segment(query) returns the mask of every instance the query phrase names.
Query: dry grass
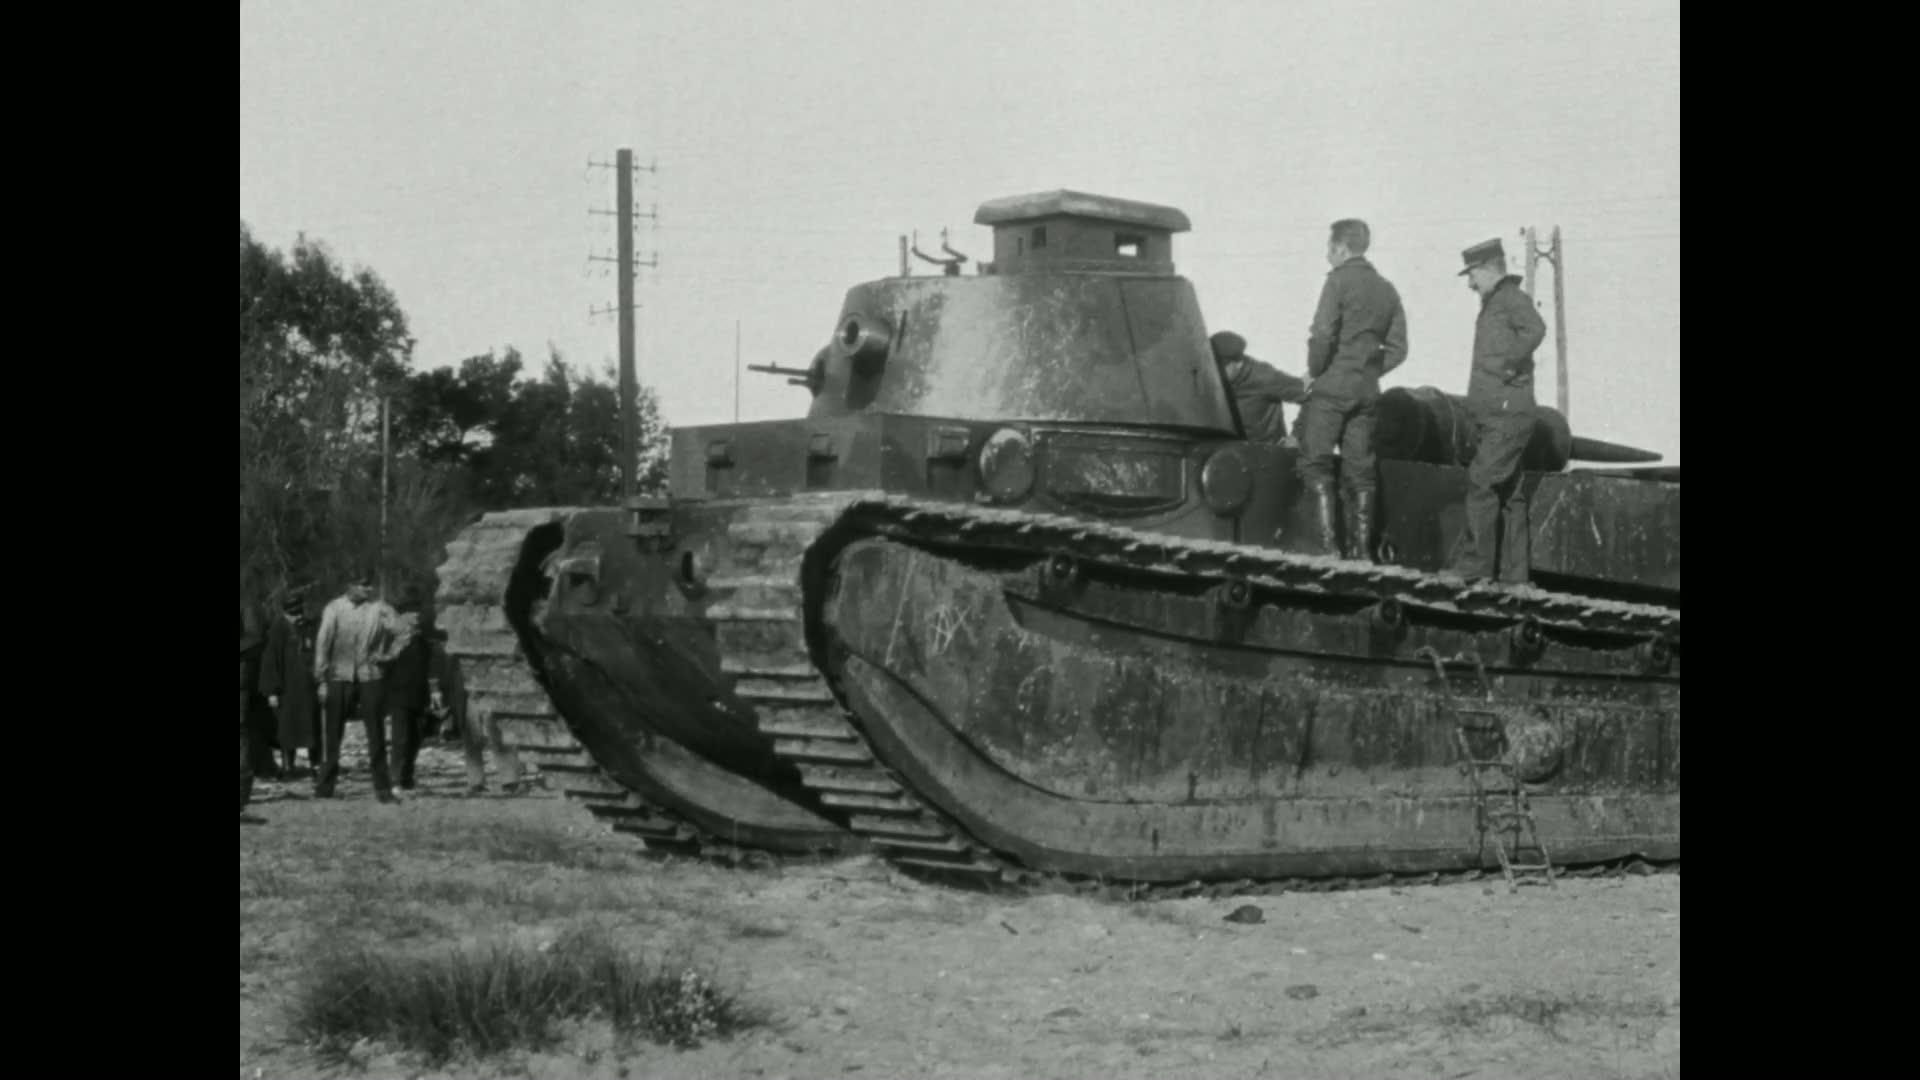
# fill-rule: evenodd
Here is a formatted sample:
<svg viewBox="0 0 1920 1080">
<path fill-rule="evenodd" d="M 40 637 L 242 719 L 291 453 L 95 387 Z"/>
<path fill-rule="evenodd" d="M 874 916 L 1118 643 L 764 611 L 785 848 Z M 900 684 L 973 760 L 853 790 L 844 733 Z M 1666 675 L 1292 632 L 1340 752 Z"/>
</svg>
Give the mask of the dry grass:
<svg viewBox="0 0 1920 1080">
<path fill-rule="evenodd" d="M 989 1072 L 1026 1076 L 1365 1075 L 1397 1080 L 1436 1076 L 1657 1077 L 1678 1061 L 1678 879 L 1570 882 L 1555 894 L 1485 895 L 1478 889 L 1252 899 L 1266 914 L 1259 925 L 1221 922 L 1244 898 L 1109 906 L 1075 895 L 1010 898 L 910 883 L 868 857 L 749 873 L 648 858 L 558 798 L 464 798 L 460 755 L 441 751 L 419 797 L 391 807 L 374 803 L 362 770 L 331 803 L 280 794 L 261 808 L 266 825 L 241 829 L 241 1074 L 362 1077 L 371 1080 L 513 1074 L 535 1080 L 804 1075 L 910 1077 Z M 766 1010 L 767 1027 L 742 1030 L 754 1017 L 741 1001 Z"/>
<path fill-rule="evenodd" d="M 456 1058 L 484 1059 L 517 1050 L 543 1050 L 558 1043 L 562 1021 L 605 1019 L 622 1041 L 640 1038 L 675 1047 L 690 1047 L 766 1023 L 766 1018 L 717 985 L 709 974 L 684 961 L 656 966 L 620 948 L 604 930 L 587 928 L 572 930 L 546 946 L 497 943 L 398 957 L 361 946 L 322 953 L 311 966 L 287 1011 L 290 1032 L 313 1047 L 322 1059 L 342 1063 L 353 1046 L 367 1040 L 417 1054 L 431 1066 Z"/>
<path fill-rule="evenodd" d="M 1464 993 L 1432 1007 L 1361 1012 L 1346 1015 L 1312 1041 L 1322 1045 L 1335 1046 L 1358 1041 L 1399 1039 L 1421 1029 L 1437 1030 L 1449 1039 L 1467 1040 L 1505 1034 L 1521 1028 L 1533 1029 L 1555 1041 L 1565 1041 L 1564 1027 L 1573 1023 L 1617 1024 L 1622 1021 L 1658 1020 L 1667 1017 L 1671 1011 L 1664 1002 L 1644 999 L 1535 991 L 1513 991 L 1494 994 Z"/>
<path fill-rule="evenodd" d="M 393 808 L 357 798 L 349 785 L 348 798 L 325 804 L 302 799 L 266 806 L 267 825 L 242 835 L 240 968 L 243 1015 L 253 1009 L 256 1052 L 331 1067 L 372 1061 L 387 1053 L 426 1067 L 583 1045 L 651 1043 L 688 1048 L 765 1022 L 701 958 L 730 938 L 774 940 L 789 932 L 774 920 L 741 918 L 725 902 L 723 881 L 660 889 L 659 866 L 639 856 L 630 842 L 608 837 L 574 808 L 522 800 L 493 802 L 425 797 Z"/>
</svg>

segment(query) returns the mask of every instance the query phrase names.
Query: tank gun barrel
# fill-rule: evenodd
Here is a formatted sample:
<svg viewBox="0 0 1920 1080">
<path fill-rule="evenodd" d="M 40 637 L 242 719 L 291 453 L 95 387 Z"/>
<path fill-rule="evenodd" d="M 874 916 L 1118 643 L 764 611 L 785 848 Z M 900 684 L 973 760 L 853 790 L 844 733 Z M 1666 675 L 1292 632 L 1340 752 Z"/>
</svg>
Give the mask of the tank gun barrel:
<svg viewBox="0 0 1920 1080">
<path fill-rule="evenodd" d="M 1572 437 L 1570 458 L 1575 461 L 1605 463 L 1648 463 L 1660 461 L 1662 457 L 1659 453 L 1576 435 Z"/>
<path fill-rule="evenodd" d="M 747 370 L 760 373 L 793 377 L 798 377 L 804 380 L 808 373 L 807 369 L 784 367 L 772 364 L 761 364 L 759 365 L 747 365 Z"/>
<path fill-rule="evenodd" d="M 1476 446 L 1474 423 L 1465 398 L 1429 386 L 1415 389 L 1396 388 L 1383 392 L 1376 407 L 1375 451 L 1381 458 L 1460 466 L 1471 460 Z M 1611 463 L 1640 463 L 1660 461 L 1659 453 L 1573 434 L 1563 414 L 1548 406 L 1535 406 L 1536 429 L 1521 463 L 1524 469 L 1558 473 L 1572 461 Z"/>
</svg>

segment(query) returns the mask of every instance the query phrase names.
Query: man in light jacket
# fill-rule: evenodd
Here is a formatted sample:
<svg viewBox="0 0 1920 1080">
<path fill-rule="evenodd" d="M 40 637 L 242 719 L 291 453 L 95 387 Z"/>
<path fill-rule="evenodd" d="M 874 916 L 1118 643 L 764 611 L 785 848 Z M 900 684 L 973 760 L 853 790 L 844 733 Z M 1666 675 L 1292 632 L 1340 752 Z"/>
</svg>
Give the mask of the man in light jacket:
<svg viewBox="0 0 1920 1080">
<path fill-rule="evenodd" d="M 396 802 L 388 766 L 385 735 L 384 684 L 381 660 L 394 635 L 396 618 L 390 606 L 373 599 L 373 574 L 364 573 L 356 577 L 344 595 L 330 602 L 323 611 L 314 650 L 314 676 L 322 698 L 325 761 L 315 782 L 316 798 L 333 797 L 340 765 L 340 748 L 349 715 L 359 713 L 366 724 L 369 756 L 376 796 L 383 803 Z"/>
</svg>

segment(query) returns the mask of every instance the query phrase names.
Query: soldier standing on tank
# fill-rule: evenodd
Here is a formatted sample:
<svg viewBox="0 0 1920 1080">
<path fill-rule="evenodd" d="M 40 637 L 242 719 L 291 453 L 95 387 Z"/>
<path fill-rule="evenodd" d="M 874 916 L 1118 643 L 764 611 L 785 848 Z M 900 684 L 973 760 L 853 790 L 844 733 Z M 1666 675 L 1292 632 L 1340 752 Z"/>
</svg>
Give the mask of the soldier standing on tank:
<svg viewBox="0 0 1920 1080">
<path fill-rule="evenodd" d="M 284 773 L 292 776 L 299 747 L 307 747 L 309 764 L 317 776 L 324 759 L 319 720 L 319 699 L 312 673 L 316 626 L 306 611 L 306 598 L 303 590 L 295 590 L 284 600 L 282 615 L 268 631 L 259 687 L 275 712 Z"/>
<path fill-rule="evenodd" d="M 1342 553 L 1348 558 L 1372 561 L 1372 540 L 1377 479 L 1372 445 L 1380 378 L 1400 365 L 1408 355 L 1406 315 L 1397 291 L 1364 256 L 1370 245 L 1370 230 L 1362 220 L 1345 219 L 1332 223 L 1326 256 L 1331 266 L 1312 323 L 1308 347 L 1309 392 L 1298 423 L 1300 450 L 1299 474 L 1306 490 L 1313 519 L 1312 539 L 1323 553 Z M 1334 480 L 1336 446 L 1346 495 L 1345 548 L 1337 544 Z"/>
<path fill-rule="evenodd" d="M 394 614 L 386 604 L 372 600 L 373 574 L 362 574 L 356 577 L 344 595 L 329 603 L 323 612 L 316 640 L 313 671 L 323 706 L 325 761 L 316 780 L 315 795 L 319 798 L 333 797 L 340 767 L 341 745 L 349 715 L 360 714 L 366 725 L 370 766 L 377 797 L 383 803 L 397 802 L 391 783 L 385 746 L 384 685 L 379 659 L 394 631 Z"/>
<path fill-rule="evenodd" d="M 1237 333 L 1223 330 L 1212 335 L 1210 345 L 1222 372 L 1222 378 L 1233 395 L 1248 441 L 1278 445 L 1287 439 L 1284 404 L 1302 405 L 1306 399 L 1306 381 L 1281 372 L 1272 366 L 1245 353 L 1245 339 Z"/>
<path fill-rule="evenodd" d="M 1509 274 L 1501 241 L 1497 238 L 1467 248 L 1462 254 L 1469 286 L 1482 298 L 1476 324 L 1466 405 L 1476 425 L 1477 447 L 1468 471 L 1465 550 L 1451 571 L 1468 579 L 1496 577 L 1503 501 L 1508 521 L 1525 521 L 1524 495 L 1516 483 L 1523 455 L 1531 439 L 1536 423 L 1532 356 L 1545 337 L 1545 325 L 1517 276 Z"/>
</svg>

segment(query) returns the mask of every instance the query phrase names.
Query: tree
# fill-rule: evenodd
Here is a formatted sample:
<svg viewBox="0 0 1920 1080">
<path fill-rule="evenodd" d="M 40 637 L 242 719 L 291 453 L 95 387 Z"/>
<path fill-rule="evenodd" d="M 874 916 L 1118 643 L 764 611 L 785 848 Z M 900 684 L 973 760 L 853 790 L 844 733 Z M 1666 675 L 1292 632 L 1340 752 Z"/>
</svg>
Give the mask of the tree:
<svg viewBox="0 0 1920 1080">
<path fill-rule="evenodd" d="M 513 403 L 516 383 L 523 367 L 519 352 L 509 347 L 501 358 L 486 354 L 465 358 L 456 369 L 447 366 L 413 374 L 392 408 L 395 443 L 436 464 L 464 467 L 485 463 L 496 428 Z"/>
<path fill-rule="evenodd" d="M 303 238 L 286 254 L 256 242 L 242 221 L 240 321 L 241 585 L 243 602 L 258 602 L 281 586 L 301 578 L 331 589 L 364 568 L 430 587 L 446 543 L 475 511 L 534 506 L 611 505 L 619 496 L 620 424 L 612 366 L 599 378 L 574 372 L 553 348 L 539 378 L 528 378 L 518 350 L 472 356 L 455 366 L 415 372 L 408 367 L 414 345 L 398 301 L 371 270 L 344 271 L 323 245 Z M 666 432 L 652 391 L 642 388 L 637 401 L 644 493 L 665 490 Z M 389 400 L 393 440 L 384 552 L 381 547 L 380 400 Z"/>
<path fill-rule="evenodd" d="M 390 291 L 370 269 L 346 273 L 322 245 L 302 237 L 289 254 L 258 243 L 243 220 L 240 229 L 240 523 L 242 596 L 258 598 L 295 575 L 344 577 L 354 559 L 337 540 L 346 526 L 341 514 L 357 508 L 342 499 L 371 454 L 377 467 L 379 391 L 404 378 L 413 345 L 404 314 Z"/>
<path fill-rule="evenodd" d="M 523 362 L 515 350 L 466 358 L 457 371 L 448 367 L 417 373 L 408 383 L 404 422 L 396 421 L 397 439 L 423 459 L 461 466 L 461 496 L 485 510 L 534 505 L 569 506 L 610 504 L 619 498 L 620 427 L 616 376 L 608 364 L 599 378 L 577 372 L 550 345 L 548 362 L 539 379 L 519 379 Z M 665 491 L 667 431 L 651 388 L 641 387 L 637 396 L 637 440 L 642 455 L 636 489 L 646 494 Z"/>
</svg>

